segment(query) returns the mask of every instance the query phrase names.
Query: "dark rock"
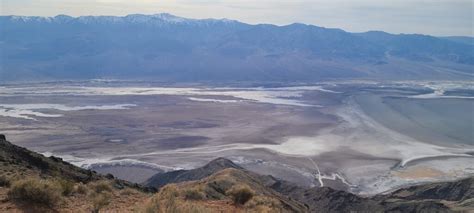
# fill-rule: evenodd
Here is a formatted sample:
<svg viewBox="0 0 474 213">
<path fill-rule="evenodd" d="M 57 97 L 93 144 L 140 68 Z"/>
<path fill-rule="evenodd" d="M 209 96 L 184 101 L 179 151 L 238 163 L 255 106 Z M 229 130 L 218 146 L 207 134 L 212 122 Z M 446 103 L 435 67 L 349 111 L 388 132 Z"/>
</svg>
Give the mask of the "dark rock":
<svg viewBox="0 0 474 213">
<path fill-rule="evenodd" d="M 145 187 L 145 190 L 143 191 L 150 193 L 157 193 L 158 191 L 158 189 L 154 187 Z"/>
<path fill-rule="evenodd" d="M 112 180 L 110 179 L 114 179 L 114 176 L 111 174 L 109 173 L 105 175 L 106 178 Z"/>
<path fill-rule="evenodd" d="M 63 159 L 58 157 L 52 156 L 49 157 L 49 158 L 56 162 L 63 162 Z"/>
<path fill-rule="evenodd" d="M 392 193 L 391 193 L 390 197 L 393 198 L 409 200 L 412 199 L 441 199 L 451 201 L 458 201 L 467 199 L 474 198 L 474 178 L 469 178 L 461 180 L 450 182 L 436 183 L 432 183 L 414 186 L 398 190 Z"/>
<path fill-rule="evenodd" d="M 420 213 L 432 213 L 437 212 L 435 213 L 453 212 L 448 207 L 441 203 L 436 201 L 423 201 L 419 202 L 415 201 L 416 202 L 396 202 L 385 204 L 385 212 L 396 213 L 403 213 L 407 212 Z"/>
<path fill-rule="evenodd" d="M 120 189 L 120 190 L 125 188 L 125 186 L 118 182 L 116 182 L 115 184 L 114 182 L 114 186 L 113 184 L 114 188 L 119 189 Z"/>
<path fill-rule="evenodd" d="M 0 134 L 0 140 L 6 141 L 6 136 L 2 134 Z"/>
</svg>

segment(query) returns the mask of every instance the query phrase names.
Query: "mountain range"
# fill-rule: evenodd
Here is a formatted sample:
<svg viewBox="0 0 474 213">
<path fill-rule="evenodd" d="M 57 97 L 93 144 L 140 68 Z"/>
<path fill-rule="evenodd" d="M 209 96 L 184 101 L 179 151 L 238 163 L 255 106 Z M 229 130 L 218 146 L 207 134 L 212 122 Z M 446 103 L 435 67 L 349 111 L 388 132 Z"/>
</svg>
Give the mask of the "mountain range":
<svg viewBox="0 0 474 213">
<path fill-rule="evenodd" d="M 332 79 L 385 79 L 389 80 L 426 79 L 472 79 L 474 75 L 474 43 L 472 37 L 438 37 L 414 34 L 393 34 L 377 31 L 361 33 L 352 33 L 341 30 L 296 23 L 283 26 L 264 24 L 253 25 L 226 19 L 187 19 L 164 13 L 153 15 L 134 14 L 122 17 L 108 16 L 89 16 L 73 17 L 62 15 L 52 17 L 0 16 L 0 81 L 6 82 L 39 80 L 94 79 L 100 78 L 115 79 L 151 79 L 159 81 L 203 81 L 207 82 L 228 81 L 314 81 Z"/>
</svg>

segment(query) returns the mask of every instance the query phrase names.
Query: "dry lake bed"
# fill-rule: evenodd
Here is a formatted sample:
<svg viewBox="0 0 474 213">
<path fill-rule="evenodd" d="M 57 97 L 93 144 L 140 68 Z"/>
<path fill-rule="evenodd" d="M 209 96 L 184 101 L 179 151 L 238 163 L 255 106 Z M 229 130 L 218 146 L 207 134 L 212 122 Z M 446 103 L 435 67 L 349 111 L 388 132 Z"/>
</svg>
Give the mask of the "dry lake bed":
<svg viewBox="0 0 474 213">
<path fill-rule="evenodd" d="M 83 82 L 38 83 L 0 85 L 0 133 L 6 134 L 10 141 L 47 155 L 56 155 L 74 164 L 136 182 L 142 182 L 155 173 L 183 168 L 196 168 L 217 157 L 226 157 L 250 170 L 271 175 L 307 186 L 330 186 L 364 195 L 379 193 L 415 183 L 455 179 L 474 175 L 474 85 L 470 82 L 422 82 L 414 81 L 385 83 L 375 82 L 325 82 L 312 85 L 232 86 L 184 85 L 165 85 L 149 82 L 89 81 Z"/>
</svg>

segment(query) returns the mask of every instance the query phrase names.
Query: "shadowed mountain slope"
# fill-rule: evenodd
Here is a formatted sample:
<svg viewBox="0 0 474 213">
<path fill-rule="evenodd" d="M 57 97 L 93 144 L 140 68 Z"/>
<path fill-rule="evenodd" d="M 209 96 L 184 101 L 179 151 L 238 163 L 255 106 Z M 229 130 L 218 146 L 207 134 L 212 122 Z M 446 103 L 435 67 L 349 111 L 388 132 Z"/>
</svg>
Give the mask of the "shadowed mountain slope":
<svg viewBox="0 0 474 213">
<path fill-rule="evenodd" d="M 113 212 L 131 212 L 145 202 L 151 192 L 155 191 L 123 180 L 116 179 L 111 175 L 102 176 L 90 170 L 83 169 L 68 163 L 57 157 L 46 157 L 42 155 L 10 143 L 6 140 L 5 136 L 0 134 L 0 212 L 98 212 L 103 210 Z"/>
<path fill-rule="evenodd" d="M 8 165 L 13 170 L 21 170 L 30 173 L 53 177 L 57 176 L 63 178 L 86 183 L 87 182 L 103 178 L 90 170 L 82 169 L 64 161 L 62 159 L 52 156 L 48 158 L 42 155 L 12 144 L 7 141 L 4 135 L 0 135 L 0 160 L 6 168 Z"/>
</svg>

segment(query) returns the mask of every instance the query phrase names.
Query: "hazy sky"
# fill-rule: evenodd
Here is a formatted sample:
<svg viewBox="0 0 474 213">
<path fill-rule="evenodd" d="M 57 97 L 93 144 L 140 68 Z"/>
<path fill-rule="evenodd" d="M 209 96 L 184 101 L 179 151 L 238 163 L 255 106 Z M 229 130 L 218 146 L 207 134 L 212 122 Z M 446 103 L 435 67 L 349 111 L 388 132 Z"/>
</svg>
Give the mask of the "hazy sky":
<svg viewBox="0 0 474 213">
<path fill-rule="evenodd" d="M 121 16 L 133 13 L 151 14 L 165 12 L 180 16 L 191 18 L 227 18 L 249 23 L 269 23 L 283 25 L 297 22 L 327 27 L 341 28 L 347 31 L 358 32 L 372 30 L 381 30 L 393 33 L 418 33 L 436 35 L 464 35 L 473 36 L 473 22 L 474 0 L 237 0 L 88 0 L 0 0 L 0 11 L 2 15 L 23 15 L 54 16 L 60 14 L 65 14 L 73 16 L 90 15 L 116 15 Z"/>
</svg>

